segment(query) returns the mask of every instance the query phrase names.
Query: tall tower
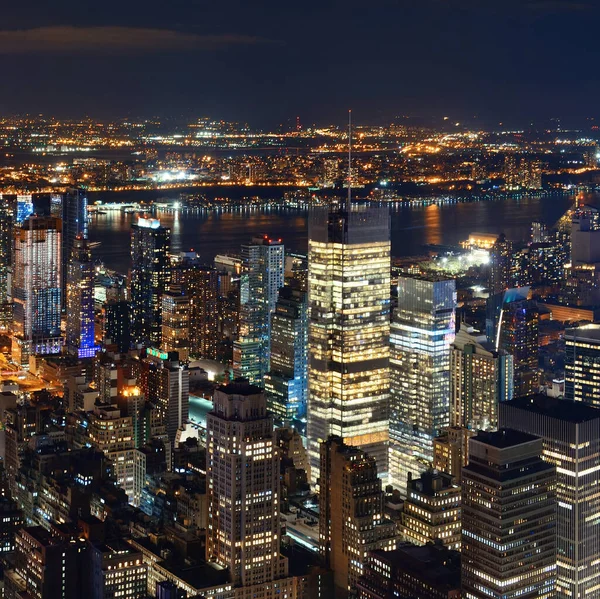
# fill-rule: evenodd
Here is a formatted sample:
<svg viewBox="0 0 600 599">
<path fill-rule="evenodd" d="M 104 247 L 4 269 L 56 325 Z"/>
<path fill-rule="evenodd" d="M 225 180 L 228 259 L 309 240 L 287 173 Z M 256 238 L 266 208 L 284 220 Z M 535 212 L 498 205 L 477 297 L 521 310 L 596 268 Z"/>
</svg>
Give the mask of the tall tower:
<svg viewBox="0 0 600 599">
<path fill-rule="evenodd" d="M 281 421 L 305 417 L 308 391 L 307 384 L 308 315 L 307 308 L 307 292 L 287 286 L 280 289 L 279 296 L 271 322 L 270 370 L 265 377 L 265 388 L 269 410 Z"/>
<path fill-rule="evenodd" d="M 59 214 L 62 218 L 63 222 L 62 256 L 63 264 L 67 265 L 72 256 L 77 244 L 77 240 L 81 239 L 88 240 L 88 200 L 84 191 L 80 189 L 71 189 L 57 198 L 63 203 Z M 66 289 L 68 281 L 68 269 L 65 268 L 63 274 L 62 290 L 65 298 L 63 301 L 66 302 Z"/>
<path fill-rule="evenodd" d="M 512 242 L 506 239 L 505 235 L 502 233 L 492 247 L 490 254 L 490 269 L 489 290 L 490 296 L 501 293 L 513 286 L 511 284 L 512 246 Z"/>
<path fill-rule="evenodd" d="M 456 299 L 455 280 L 434 276 L 399 277 L 398 286 L 398 305 L 392 322 L 390 367 L 391 375 L 390 432 L 390 483 L 406 493 L 408 473 L 412 473 L 413 478 L 424 472 L 433 460 L 433 440 L 443 428 L 449 426 L 450 394 L 450 373 L 449 348 L 455 337 L 455 313 Z"/>
<path fill-rule="evenodd" d="M 254 238 L 251 243 L 242 246 L 242 269 L 240 283 L 240 337 L 234 344 L 234 376 L 248 379 L 251 384 L 262 386 L 264 377 L 269 367 L 270 318 L 275 309 L 279 290 L 284 284 L 284 247 L 280 239 L 272 240 L 267 236 Z"/>
<path fill-rule="evenodd" d="M 469 464 L 462 471 L 462 588 L 464 596 L 474 599 L 511 599 L 519 597 L 549 599 L 555 596 L 557 551 L 556 546 L 556 475 L 554 466 L 541 460 L 542 441 L 537 437 L 510 429 L 502 429 L 496 432 L 481 433 L 470 440 Z"/>
<path fill-rule="evenodd" d="M 600 324 L 588 324 L 575 328 L 565 329 L 565 399 L 586 403 L 595 407 L 600 407 L 600 386 L 598 382 L 600 374 Z"/>
<path fill-rule="evenodd" d="M 319 543 L 321 555 L 334 574 L 335 597 L 347 597 L 349 590 L 353 589 L 363 573 L 369 551 L 380 549 L 390 550 L 396 547 L 396 525 L 383 516 L 383 493 L 375 459 L 358 448 L 348 446 L 338 437 L 332 437 L 321 445 L 319 512 Z"/>
<path fill-rule="evenodd" d="M 0 193 L 0 329 L 5 329 L 11 326 L 13 314 L 12 305 L 10 298 L 10 273 L 12 262 L 13 232 L 16 223 L 15 220 L 16 202 L 14 196 L 7 196 Z"/>
<path fill-rule="evenodd" d="M 62 233 L 62 222 L 59 218 L 30 216 L 15 232 L 13 264 L 12 297 L 14 304 L 13 335 L 13 360 L 24 367 L 28 367 L 30 356 L 36 354 L 50 354 L 59 353 L 62 345 L 61 332 L 61 293 L 62 271 L 61 249 Z"/>
<path fill-rule="evenodd" d="M 161 301 L 162 295 L 170 283 L 171 271 L 168 252 L 170 245 L 170 229 L 161 226 L 159 220 L 139 217 L 137 224 L 132 224 L 131 245 L 132 264 L 131 277 L 131 289 L 132 335 L 135 343 L 159 346 L 161 339 Z"/>
<path fill-rule="evenodd" d="M 207 459 L 208 507 L 207 559 L 229 569 L 233 585 L 238 586 L 266 585 L 269 589 L 273 581 L 286 578 L 288 573 L 287 559 L 280 556 L 280 492 L 279 459 L 273 432 L 273 419 L 267 412 L 264 394 L 260 388 L 242 382 L 216 388 L 214 395 L 214 407 L 207 417 Z M 269 597 L 273 596 L 263 591 L 260 596 Z"/>
<path fill-rule="evenodd" d="M 66 345 L 69 352 L 81 358 L 93 357 L 99 348 L 95 343 L 94 288 L 94 268 L 90 250 L 86 239 L 80 237 L 75 240 L 73 250 L 67 267 L 66 308 Z"/>
<path fill-rule="evenodd" d="M 593 597 L 600 582 L 600 520 L 598 516 L 600 477 L 598 457 L 600 453 L 600 410 L 577 402 L 537 395 L 528 397 L 518 398 L 500 405 L 500 425 L 541 437 L 543 445 L 542 458 L 550 465 L 556 465 L 557 475 L 556 491 L 558 504 L 557 517 L 557 598 L 570 599 L 577 597 Z"/>
<path fill-rule="evenodd" d="M 179 359 L 185 362 L 188 361 L 190 350 L 190 336 L 196 336 L 196 330 L 190 326 L 190 321 L 191 303 L 190 299 L 179 285 L 171 285 L 168 291 L 164 292 L 161 299 L 161 316 L 162 322 L 161 349 L 166 352 L 176 351 L 179 355 Z"/>
<path fill-rule="evenodd" d="M 376 459 L 380 476 L 387 477 L 389 375 L 390 293 L 390 223 L 388 207 L 350 205 L 340 209 L 313 208 L 309 214 L 308 293 L 309 323 L 309 363 L 308 442 L 313 478 L 319 470 L 319 444 L 333 434 L 342 438 L 346 444 L 360 447 Z"/>
</svg>

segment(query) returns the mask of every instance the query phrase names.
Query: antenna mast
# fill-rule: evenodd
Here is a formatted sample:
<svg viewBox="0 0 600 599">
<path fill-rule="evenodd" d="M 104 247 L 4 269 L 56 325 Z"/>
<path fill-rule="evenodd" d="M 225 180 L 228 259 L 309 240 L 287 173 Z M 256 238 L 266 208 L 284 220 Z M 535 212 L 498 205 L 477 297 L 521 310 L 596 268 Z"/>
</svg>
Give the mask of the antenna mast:
<svg viewBox="0 0 600 599">
<path fill-rule="evenodd" d="M 350 109 L 348 112 L 348 189 L 347 204 L 346 209 L 349 213 L 351 209 L 352 193 L 352 112 Z"/>
</svg>

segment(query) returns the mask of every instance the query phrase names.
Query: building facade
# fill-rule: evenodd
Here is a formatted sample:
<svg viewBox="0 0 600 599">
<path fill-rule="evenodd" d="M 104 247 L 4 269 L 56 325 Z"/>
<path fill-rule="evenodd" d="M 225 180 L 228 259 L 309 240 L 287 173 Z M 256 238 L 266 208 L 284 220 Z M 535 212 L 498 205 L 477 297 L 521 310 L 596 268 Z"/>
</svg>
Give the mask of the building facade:
<svg viewBox="0 0 600 599">
<path fill-rule="evenodd" d="M 565 399 L 582 402 L 600 408 L 600 325 L 594 324 L 589 324 L 565 330 Z"/>
<path fill-rule="evenodd" d="M 308 294 L 309 323 L 308 410 L 308 444 L 314 483 L 319 471 L 320 444 L 333 434 L 341 437 L 346 444 L 360 447 L 376 458 L 380 476 L 387 477 L 387 457 L 389 434 L 389 385 L 390 277 L 390 222 L 388 208 L 351 206 L 350 211 L 314 208 L 309 215 Z"/>
</svg>

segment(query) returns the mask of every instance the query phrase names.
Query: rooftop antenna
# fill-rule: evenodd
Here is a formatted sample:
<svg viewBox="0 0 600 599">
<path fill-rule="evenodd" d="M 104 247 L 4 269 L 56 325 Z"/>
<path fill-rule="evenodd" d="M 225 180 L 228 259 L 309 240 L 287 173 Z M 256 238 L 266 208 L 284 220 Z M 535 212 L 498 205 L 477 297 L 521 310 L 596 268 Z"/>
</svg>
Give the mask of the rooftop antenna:
<svg viewBox="0 0 600 599">
<path fill-rule="evenodd" d="M 352 113 L 351 108 L 348 112 L 348 189 L 347 204 L 346 209 L 349 213 L 351 209 L 352 193 Z"/>
</svg>

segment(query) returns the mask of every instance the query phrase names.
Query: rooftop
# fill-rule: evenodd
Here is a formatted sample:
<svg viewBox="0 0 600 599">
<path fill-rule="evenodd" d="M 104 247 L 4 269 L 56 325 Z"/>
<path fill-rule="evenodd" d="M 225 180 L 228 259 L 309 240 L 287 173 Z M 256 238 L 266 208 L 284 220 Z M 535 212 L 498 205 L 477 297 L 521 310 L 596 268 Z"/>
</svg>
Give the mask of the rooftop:
<svg viewBox="0 0 600 599">
<path fill-rule="evenodd" d="M 549 417 L 573 423 L 578 423 L 590 421 L 600 418 L 600 410 L 586 404 L 569 400 L 550 397 L 543 395 L 537 394 L 518 398 L 500 404 L 502 411 L 502 406 L 513 407 Z"/>
<path fill-rule="evenodd" d="M 537 440 L 539 437 L 512 429 L 502 428 L 497 431 L 489 432 L 481 431 L 472 439 L 474 440 L 500 449 L 504 449 Z"/>
<path fill-rule="evenodd" d="M 226 385 L 222 385 L 218 386 L 216 390 L 229 395 L 237 395 L 248 396 L 255 395 L 263 393 L 263 389 L 257 386 L 250 384 L 246 382 L 240 382 L 236 381 Z"/>
<path fill-rule="evenodd" d="M 600 341 L 600 324 L 588 324 L 579 327 L 566 329 L 565 332 L 565 338 L 569 337 L 577 339 L 579 338 L 588 339 L 596 341 Z"/>
</svg>

